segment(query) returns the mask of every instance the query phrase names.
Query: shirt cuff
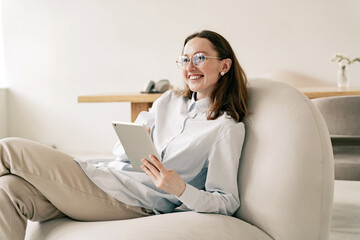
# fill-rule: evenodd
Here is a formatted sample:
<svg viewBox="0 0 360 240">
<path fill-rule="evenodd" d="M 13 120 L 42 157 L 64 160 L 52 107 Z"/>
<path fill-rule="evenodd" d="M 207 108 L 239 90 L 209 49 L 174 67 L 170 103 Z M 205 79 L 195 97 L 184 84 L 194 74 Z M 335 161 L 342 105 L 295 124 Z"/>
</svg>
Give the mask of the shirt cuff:
<svg viewBox="0 0 360 240">
<path fill-rule="evenodd" d="M 180 197 L 176 197 L 189 208 L 192 209 L 194 209 L 195 204 L 198 200 L 200 196 L 200 191 L 196 188 L 186 183 L 186 187 L 184 191 Z"/>
</svg>

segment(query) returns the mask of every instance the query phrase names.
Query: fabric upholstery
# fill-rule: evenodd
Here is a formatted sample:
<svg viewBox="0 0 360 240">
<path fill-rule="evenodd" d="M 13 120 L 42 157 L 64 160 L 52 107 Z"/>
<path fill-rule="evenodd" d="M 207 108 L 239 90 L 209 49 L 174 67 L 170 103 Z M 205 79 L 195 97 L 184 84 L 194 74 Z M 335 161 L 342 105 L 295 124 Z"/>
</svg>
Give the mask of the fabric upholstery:
<svg viewBox="0 0 360 240">
<path fill-rule="evenodd" d="M 67 218 L 63 218 L 44 223 L 34 224 L 32 230 L 31 239 L 77 240 L 116 240 L 120 239 L 133 240 L 142 240 L 146 239 L 163 240 L 177 239 L 181 240 L 202 239 L 207 240 L 211 239 L 224 240 L 232 239 L 245 240 L 271 240 L 271 238 L 257 227 L 249 224 L 234 217 L 214 214 L 203 214 L 192 212 L 181 212 L 134 219 L 130 220 L 103 222 L 76 222 Z"/>
<path fill-rule="evenodd" d="M 250 116 L 245 120 L 246 129 L 245 144 L 241 159 L 239 177 L 241 206 L 237 212 L 236 216 L 257 226 L 266 232 L 275 239 L 327 239 L 329 230 L 333 191 L 333 157 L 330 139 L 326 125 L 320 113 L 306 96 L 297 90 L 283 83 L 260 79 L 250 82 L 249 96 L 252 98 L 249 104 Z"/>
<path fill-rule="evenodd" d="M 322 114 L 325 120 L 331 136 L 355 136 L 360 137 L 360 96 L 338 96 L 334 97 L 330 97 L 313 99 L 313 102 Z"/>
<path fill-rule="evenodd" d="M 360 96 L 339 96 L 335 97 L 331 97 L 315 99 L 312 100 L 315 105 L 321 112 L 325 120 L 328 127 L 332 142 L 335 162 L 335 179 L 342 180 L 360 180 Z"/>
<path fill-rule="evenodd" d="M 213 239 L 266 240 L 270 239 L 283 240 L 324 240 L 328 238 L 330 223 L 330 215 L 332 206 L 334 177 L 333 168 L 333 157 L 330 139 L 326 125 L 321 115 L 308 98 L 295 89 L 283 83 L 262 79 L 251 79 L 249 83 L 249 104 L 250 116 L 245 120 L 246 130 L 245 142 L 240 163 L 238 180 L 241 205 L 233 217 L 228 216 L 190 212 L 174 213 L 123 221 L 99 222 L 77 222 L 64 218 L 42 223 L 31 223 L 28 231 L 27 240 L 42 239 L 187 239 Z"/>
</svg>

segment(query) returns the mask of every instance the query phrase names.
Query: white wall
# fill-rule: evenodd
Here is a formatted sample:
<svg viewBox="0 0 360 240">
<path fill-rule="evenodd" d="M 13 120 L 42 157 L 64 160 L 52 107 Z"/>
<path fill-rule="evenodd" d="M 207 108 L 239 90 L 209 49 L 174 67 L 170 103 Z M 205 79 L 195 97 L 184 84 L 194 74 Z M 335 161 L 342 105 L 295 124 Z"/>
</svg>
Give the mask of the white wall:
<svg viewBox="0 0 360 240">
<path fill-rule="evenodd" d="M 7 85 L 5 77 L 5 71 L 4 56 L 3 51 L 4 53 L 3 42 L 3 33 L 2 26 L 3 28 L 2 19 L 2 2 L 0 2 L 0 139 L 6 137 L 7 135 L 7 99 L 6 94 L 7 96 L 7 91 L 6 87 Z"/>
<path fill-rule="evenodd" d="M 319 80 L 336 84 L 337 64 L 328 62 L 333 53 L 341 52 L 355 58 L 360 56 L 360 1 L 356 0 L 259 0 L 249 1 L 227 0 L 187 0 L 177 1 L 155 0 L 49 0 L 3 0 L 3 17 L 6 73 L 10 88 L 9 95 L 9 135 L 24 137 L 48 144 L 54 144 L 63 151 L 81 153 L 103 153 L 111 151 L 116 138 L 110 124 L 112 120 L 130 121 L 130 103 L 114 103 L 82 104 L 77 103 L 77 96 L 81 95 L 123 91 L 139 91 L 149 79 L 157 80 L 168 77 L 175 86 L 182 85 L 181 74 L 174 63 L 180 53 L 184 38 L 195 31 L 205 29 L 217 30 L 230 41 L 248 75 L 255 76 L 270 72 L 286 70 Z M 355 63 L 350 69 L 352 85 L 360 85 L 360 63 Z"/>
<path fill-rule="evenodd" d="M 7 83 L 5 75 L 5 61 L 4 56 L 3 33 L 3 24 L 2 19 L 3 21 L 2 12 L 2 0 L 0 0 L 0 88 L 4 88 L 7 87 Z M 1 126 L 1 121 L 0 124 Z"/>
<path fill-rule="evenodd" d="M 7 89 L 3 88 L 0 88 L 0 139 L 6 137 L 7 137 L 7 101 L 6 97 Z"/>
</svg>

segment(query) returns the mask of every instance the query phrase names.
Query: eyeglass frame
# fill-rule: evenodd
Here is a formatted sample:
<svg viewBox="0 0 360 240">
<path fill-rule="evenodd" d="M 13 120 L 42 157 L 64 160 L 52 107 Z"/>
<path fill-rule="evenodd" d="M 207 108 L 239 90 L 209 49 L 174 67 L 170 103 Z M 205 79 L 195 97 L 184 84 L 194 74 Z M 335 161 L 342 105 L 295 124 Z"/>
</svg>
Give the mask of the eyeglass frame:
<svg viewBox="0 0 360 240">
<path fill-rule="evenodd" d="M 204 55 L 206 54 L 199 52 L 201 53 L 197 53 L 192 56 L 192 58 L 190 58 L 184 55 L 179 56 L 178 59 L 177 61 L 176 59 L 177 66 L 182 70 L 186 69 L 189 65 L 192 62 L 195 67 L 201 67 L 206 61 L 206 60 L 211 59 L 216 59 L 223 60 L 223 59 L 219 57 L 210 56 Z M 200 64 L 195 65 L 193 60 L 195 56 L 200 55 L 200 54 L 204 56 L 205 58 L 205 61 L 200 63 Z M 189 63 L 188 61 L 186 65 L 184 65 L 184 67 L 180 67 L 179 64 L 180 63 L 179 60 L 181 57 L 185 57 L 189 59 Z"/>
</svg>

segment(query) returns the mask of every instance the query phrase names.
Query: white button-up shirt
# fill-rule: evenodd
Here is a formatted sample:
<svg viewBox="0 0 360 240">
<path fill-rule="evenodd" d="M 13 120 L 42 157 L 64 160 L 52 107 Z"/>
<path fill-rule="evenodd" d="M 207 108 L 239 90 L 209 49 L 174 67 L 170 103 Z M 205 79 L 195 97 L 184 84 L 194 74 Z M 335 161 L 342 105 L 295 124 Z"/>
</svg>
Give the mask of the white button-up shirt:
<svg viewBox="0 0 360 240">
<path fill-rule="evenodd" d="M 135 122 L 144 124 L 151 129 L 151 135 L 152 139 L 161 159 L 160 160 L 166 169 L 172 169 L 178 173 L 186 183 L 186 188 L 183 194 L 179 197 L 164 192 L 157 188 L 149 177 L 143 172 L 134 171 L 131 166 L 119 141 L 113 151 L 116 156 L 116 160 L 100 160 L 86 161 L 76 160 L 93 182 L 110 195 L 127 204 L 152 209 L 156 212 L 170 212 L 182 204 L 194 211 L 232 215 L 240 205 L 237 182 L 237 176 L 239 163 L 245 132 L 244 124 L 235 121 L 225 113 L 215 120 L 207 120 L 207 111 L 210 106 L 210 98 L 202 99 L 197 101 L 179 96 L 172 91 L 168 91 L 155 101 L 149 112 L 141 112 Z"/>
</svg>

